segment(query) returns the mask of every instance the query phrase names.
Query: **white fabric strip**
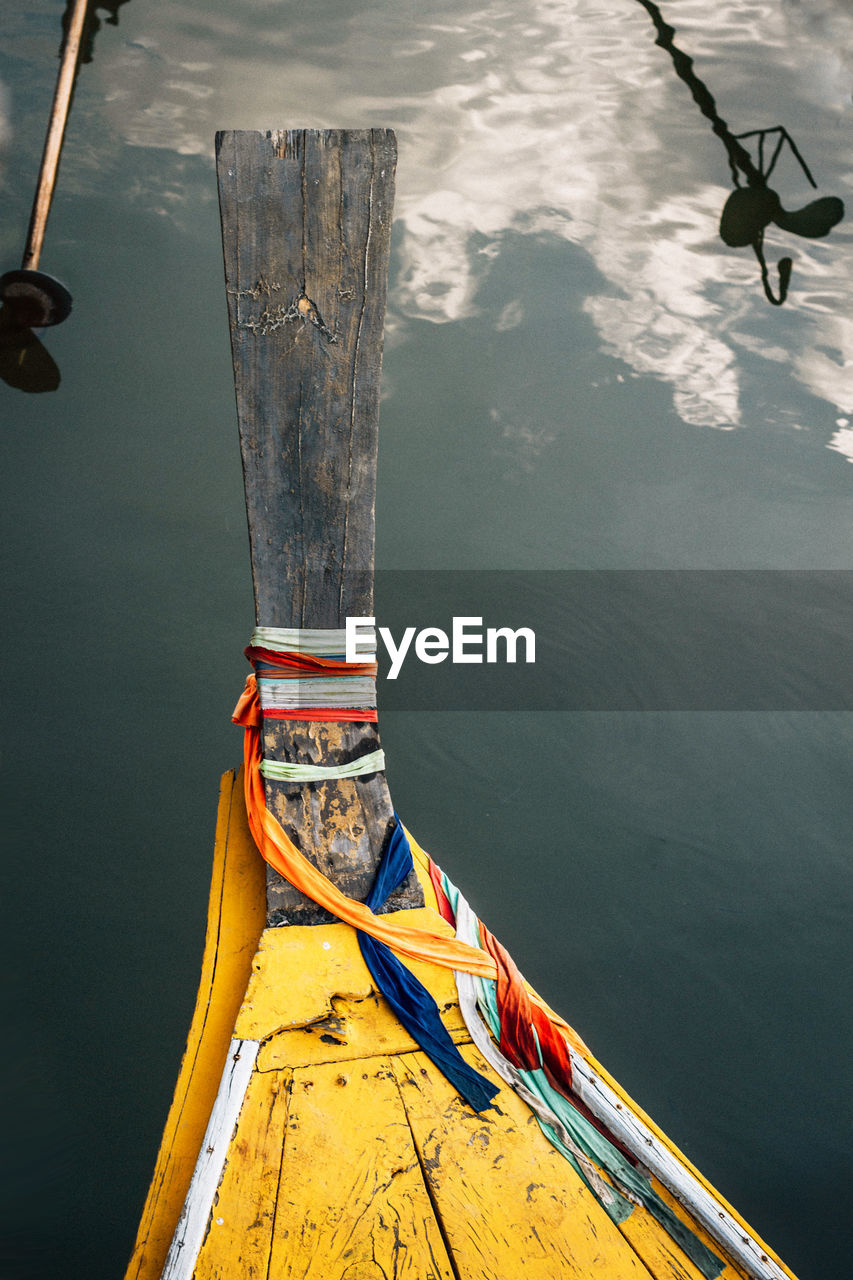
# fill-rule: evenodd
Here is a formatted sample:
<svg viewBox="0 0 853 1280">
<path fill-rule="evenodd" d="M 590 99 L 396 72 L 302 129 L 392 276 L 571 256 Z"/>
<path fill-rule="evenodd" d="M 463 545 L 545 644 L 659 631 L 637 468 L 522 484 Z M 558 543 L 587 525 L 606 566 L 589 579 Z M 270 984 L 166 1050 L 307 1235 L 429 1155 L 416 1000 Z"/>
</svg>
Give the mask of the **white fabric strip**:
<svg viewBox="0 0 853 1280">
<path fill-rule="evenodd" d="M 373 678 L 364 676 L 304 677 L 276 679 L 260 677 L 257 682 L 261 710 L 282 710 L 321 707 L 357 709 L 372 709 L 376 707 L 376 683 Z"/>
<path fill-rule="evenodd" d="M 346 631 L 342 629 L 313 629 L 256 627 L 251 639 L 251 645 L 282 652 L 298 652 L 320 657 L 345 657 L 346 645 Z M 376 644 L 375 629 L 359 628 L 363 633 L 357 638 L 356 651 L 360 661 L 368 662 L 376 660 Z"/>
<path fill-rule="evenodd" d="M 586 1155 L 575 1143 L 558 1116 L 541 1100 L 532 1093 L 515 1067 L 499 1050 L 477 1011 L 477 982 L 473 975 L 460 971 L 454 971 L 462 1016 L 473 1042 L 502 1079 L 514 1090 L 539 1118 L 552 1127 L 567 1149 L 572 1152 L 587 1180 L 603 1204 L 610 1204 L 614 1198 L 612 1189 Z M 466 900 L 460 895 L 457 903 L 456 926 L 456 937 L 474 947 L 480 946 L 476 919 Z"/>
<path fill-rule="evenodd" d="M 190 1280 L 210 1221 L 214 1200 L 222 1175 L 230 1143 L 244 1099 L 260 1046 L 259 1042 L 232 1039 L 217 1096 L 203 1140 L 183 1209 L 176 1228 L 160 1280 Z"/>
</svg>

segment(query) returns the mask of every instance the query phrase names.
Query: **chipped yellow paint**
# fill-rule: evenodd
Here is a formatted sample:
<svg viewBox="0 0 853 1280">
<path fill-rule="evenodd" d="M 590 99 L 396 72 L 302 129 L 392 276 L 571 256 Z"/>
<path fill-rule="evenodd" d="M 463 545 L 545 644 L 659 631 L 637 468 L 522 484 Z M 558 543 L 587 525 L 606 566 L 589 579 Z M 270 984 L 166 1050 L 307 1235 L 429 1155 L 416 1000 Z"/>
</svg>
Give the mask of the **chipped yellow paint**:
<svg viewBox="0 0 853 1280">
<path fill-rule="evenodd" d="M 529 1109 L 510 1089 L 503 1088 L 493 1109 L 478 1115 L 470 1110 L 423 1052 L 392 1060 L 419 1156 L 460 1280 L 555 1280 L 648 1280 L 649 1272 L 567 1161 L 548 1142 Z M 485 1074 L 492 1074 L 476 1050 L 470 1045 L 461 1051 L 470 1063 Z"/>
<path fill-rule="evenodd" d="M 377 990 L 362 957 L 355 930 L 344 924 L 266 929 L 262 935 L 249 986 L 235 1026 L 235 1037 L 263 1042 L 258 1063 L 259 1070 L 414 1050 L 417 1046 Z M 454 1039 L 469 1039 L 458 1005 L 453 972 L 434 965 L 412 962 L 409 967 L 431 992 Z M 427 907 L 395 913 L 395 920 L 452 935 L 451 928 Z"/>
<path fill-rule="evenodd" d="M 159 1280 L 165 1259 L 186 1195 L 225 1062 L 235 1019 L 250 975 L 252 960 L 265 919 L 265 870 L 248 829 L 243 798 L 242 776 L 227 772 L 221 782 L 206 935 L 199 989 L 185 1052 L 135 1244 L 125 1280 Z"/>
<path fill-rule="evenodd" d="M 798 1280 L 795 1275 L 757 1233 L 684 1154 L 622 1087 L 588 1051 L 582 1055 L 599 1076 L 622 1100 L 675 1157 L 718 1202 L 757 1244 L 765 1256 L 773 1261 L 792 1280 Z M 710 1241 L 708 1236 L 689 1214 L 683 1219 L 692 1225 L 697 1234 L 719 1252 L 719 1247 Z M 663 1196 L 678 1209 L 682 1208 L 667 1194 Z"/>
<path fill-rule="evenodd" d="M 637 1205 L 631 1214 L 619 1228 L 656 1280 L 703 1280 L 702 1274 L 645 1207 Z M 744 1273 L 727 1264 L 717 1280 L 747 1280 Z M 705 1242 L 721 1260 L 725 1260 L 720 1247 L 706 1238 Z M 681 1214 L 682 1218 L 695 1228 L 693 1220 Z"/>
<path fill-rule="evenodd" d="M 739 1264 L 732 1261 L 726 1252 L 710 1235 L 706 1229 L 693 1218 L 689 1212 L 654 1176 L 651 1183 L 660 1197 L 675 1213 L 684 1222 L 692 1229 L 696 1236 L 726 1263 L 724 1268 L 717 1280 L 749 1280 L 749 1273 Z M 753 1231 L 752 1236 L 757 1239 Z"/>
<path fill-rule="evenodd" d="M 269 1280 L 297 1277 L 307 1280 L 455 1280 L 429 1198 L 389 1059 L 375 1058 L 365 1063 L 329 1064 L 294 1072 L 269 1268 Z M 220 1273 L 231 1280 L 244 1274 L 234 1269 Z"/>
<path fill-rule="evenodd" d="M 251 1078 L 229 1151 L 229 1155 L 214 1206 L 207 1235 L 199 1253 L 194 1272 L 194 1280 L 220 1280 L 233 1277 L 242 1280 L 267 1280 L 272 1232 L 275 1215 L 287 1119 L 291 1072 L 254 1072 Z"/>
<path fill-rule="evenodd" d="M 361 955 L 354 929 L 344 924 L 264 930 L 265 872 L 247 829 L 241 782 L 229 773 L 223 777 L 201 985 L 184 1059 L 126 1280 L 158 1280 L 192 1174 L 232 1035 L 262 1043 L 232 1141 L 192 1280 L 404 1280 L 574 1280 L 702 1280 L 698 1271 L 645 1209 L 637 1208 L 619 1228 L 613 1224 L 573 1169 L 548 1143 L 531 1113 L 513 1092 L 502 1087 L 495 1109 L 475 1115 L 404 1030 L 378 993 Z M 477 1069 L 494 1078 L 467 1037 L 451 971 L 421 962 L 410 967 L 434 996 L 454 1040 Z M 452 935 L 453 929 L 439 918 L 422 851 L 413 846 L 427 907 L 395 914 L 395 919 Z M 585 1050 L 583 1055 L 692 1172 L 690 1164 Z M 707 1244 L 721 1252 L 682 1206 L 660 1187 L 661 1195 Z M 728 1264 L 720 1280 L 745 1280 L 742 1269 Z"/>
<path fill-rule="evenodd" d="M 335 995 L 331 997 L 332 1013 L 316 1023 L 275 1034 L 261 1046 L 256 1066 L 262 1071 L 289 1066 L 297 1067 L 332 1061 L 364 1059 L 380 1054 L 393 1054 L 412 1051 L 419 1047 L 393 1015 L 382 997 L 376 992 L 362 999 L 344 998 Z M 442 1011 L 443 1020 L 453 1041 L 457 1044 L 471 1042 L 457 1004 Z"/>
</svg>

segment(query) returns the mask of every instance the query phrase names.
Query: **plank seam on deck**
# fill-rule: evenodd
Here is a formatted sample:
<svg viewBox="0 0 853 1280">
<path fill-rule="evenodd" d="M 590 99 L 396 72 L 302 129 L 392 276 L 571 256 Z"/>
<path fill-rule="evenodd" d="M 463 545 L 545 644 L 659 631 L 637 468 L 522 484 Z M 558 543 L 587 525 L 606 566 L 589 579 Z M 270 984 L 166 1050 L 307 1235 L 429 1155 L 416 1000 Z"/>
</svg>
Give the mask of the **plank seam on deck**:
<svg viewBox="0 0 853 1280">
<path fill-rule="evenodd" d="M 348 1056 L 340 1053 L 334 1054 L 331 1057 L 292 1064 L 288 1064 L 292 1069 L 299 1070 L 306 1068 L 356 1061 L 371 1062 L 378 1058 L 386 1058 L 390 1060 L 419 1051 L 420 1047 L 414 1040 L 412 1045 L 393 1050 L 381 1049 L 374 1053 L 368 1053 L 360 1048 Z M 450 1030 L 448 1033 L 456 1046 L 472 1044 L 470 1036 Z M 269 1066 L 256 1066 L 256 1071 L 262 1074 L 285 1069 L 284 1064 L 279 1063 Z M 275 1037 L 271 1036 L 266 1040 L 261 1042 L 261 1050 Z M 344 1044 L 338 1048 L 345 1048 Z"/>
<path fill-rule="evenodd" d="M 281 1202 L 282 1184 L 286 1150 L 289 1133 L 288 1124 L 290 1117 L 291 1103 L 294 1079 L 294 1070 L 290 1069 L 287 1074 L 285 1101 L 285 1110 L 283 1130 L 284 1140 L 281 1147 L 277 1180 L 276 1185 L 275 1208 L 270 1226 L 268 1254 L 266 1272 L 266 1280 L 270 1280 L 270 1276 L 273 1258 L 274 1244 L 276 1236 L 276 1223 Z"/>
<path fill-rule="evenodd" d="M 388 1059 L 395 1086 L 399 1097 L 402 1111 L 409 1129 L 413 1148 L 424 1187 L 443 1242 L 450 1266 L 455 1280 L 462 1280 L 437 1202 L 426 1172 L 422 1156 L 403 1096 L 398 1073 L 396 1059 L 401 1055 L 394 1055 Z"/>
</svg>

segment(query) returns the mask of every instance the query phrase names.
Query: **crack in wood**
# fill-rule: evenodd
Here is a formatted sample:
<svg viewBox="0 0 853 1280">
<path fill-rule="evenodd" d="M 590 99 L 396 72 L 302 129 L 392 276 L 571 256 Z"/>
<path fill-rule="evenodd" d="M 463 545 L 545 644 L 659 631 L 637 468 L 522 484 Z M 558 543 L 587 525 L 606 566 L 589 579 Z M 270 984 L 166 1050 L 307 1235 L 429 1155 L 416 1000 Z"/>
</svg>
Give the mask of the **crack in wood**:
<svg viewBox="0 0 853 1280">
<path fill-rule="evenodd" d="M 311 324 L 330 343 L 337 343 L 338 337 L 324 321 L 317 304 L 303 292 L 298 298 L 286 305 L 281 303 L 273 309 L 267 308 L 257 317 L 242 321 L 240 328 L 251 332 L 256 336 L 269 336 L 288 324 L 300 321 L 304 324 Z M 254 290 L 243 290 L 233 296 L 243 297 L 245 296 L 258 297 Z"/>
<path fill-rule="evenodd" d="M 420 1172 L 423 1186 L 430 1203 L 431 1209 L 443 1243 L 448 1262 L 455 1280 L 462 1280 L 462 1276 L 455 1260 L 451 1243 L 434 1190 L 431 1179 L 432 1170 L 428 1168 L 414 1129 L 404 1097 L 398 1072 L 408 1070 L 404 1065 L 391 1058 L 391 1071 L 400 1099 L 402 1110 L 409 1128 L 413 1149 Z"/>
</svg>

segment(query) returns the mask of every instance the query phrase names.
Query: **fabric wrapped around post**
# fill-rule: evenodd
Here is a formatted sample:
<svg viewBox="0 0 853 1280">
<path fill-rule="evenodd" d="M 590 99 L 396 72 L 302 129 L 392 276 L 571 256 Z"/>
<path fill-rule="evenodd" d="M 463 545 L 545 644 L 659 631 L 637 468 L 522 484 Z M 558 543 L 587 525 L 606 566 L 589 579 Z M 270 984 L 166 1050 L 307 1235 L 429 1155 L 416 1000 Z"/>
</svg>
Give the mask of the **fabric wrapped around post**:
<svg viewBox="0 0 853 1280">
<path fill-rule="evenodd" d="M 383 932 L 415 957 L 451 968 L 475 961 L 475 969 L 495 972 L 494 961 L 476 949 L 439 935 L 400 927 L 378 916 L 381 906 L 414 866 L 410 846 L 399 818 L 377 872 L 372 890 L 364 905 L 346 896 L 299 852 L 265 804 L 260 736 L 262 712 L 255 673 L 249 676 L 232 718 L 244 728 L 245 793 L 249 826 L 261 854 L 276 870 L 303 892 L 357 929 L 362 955 L 381 993 L 386 997 L 405 1028 L 476 1112 L 487 1108 L 500 1089 L 467 1065 L 440 1019 L 438 1008 L 430 994 L 376 933 Z M 263 654 L 264 660 L 280 657 L 301 661 L 302 654 L 277 655 L 268 651 Z M 259 658 L 257 648 L 246 651 L 253 663 Z"/>
<path fill-rule="evenodd" d="M 386 945 L 359 930 L 357 936 L 363 958 L 375 982 L 408 1032 L 475 1111 L 481 1111 L 490 1106 L 499 1088 L 469 1066 L 462 1057 L 441 1020 L 438 1008 L 432 996 Z M 399 818 L 395 813 L 396 825 L 377 871 L 374 884 L 365 904 L 374 912 L 379 913 L 388 897 L 404 880 L 414 865 L 408 840 Z"/>
</svg>

